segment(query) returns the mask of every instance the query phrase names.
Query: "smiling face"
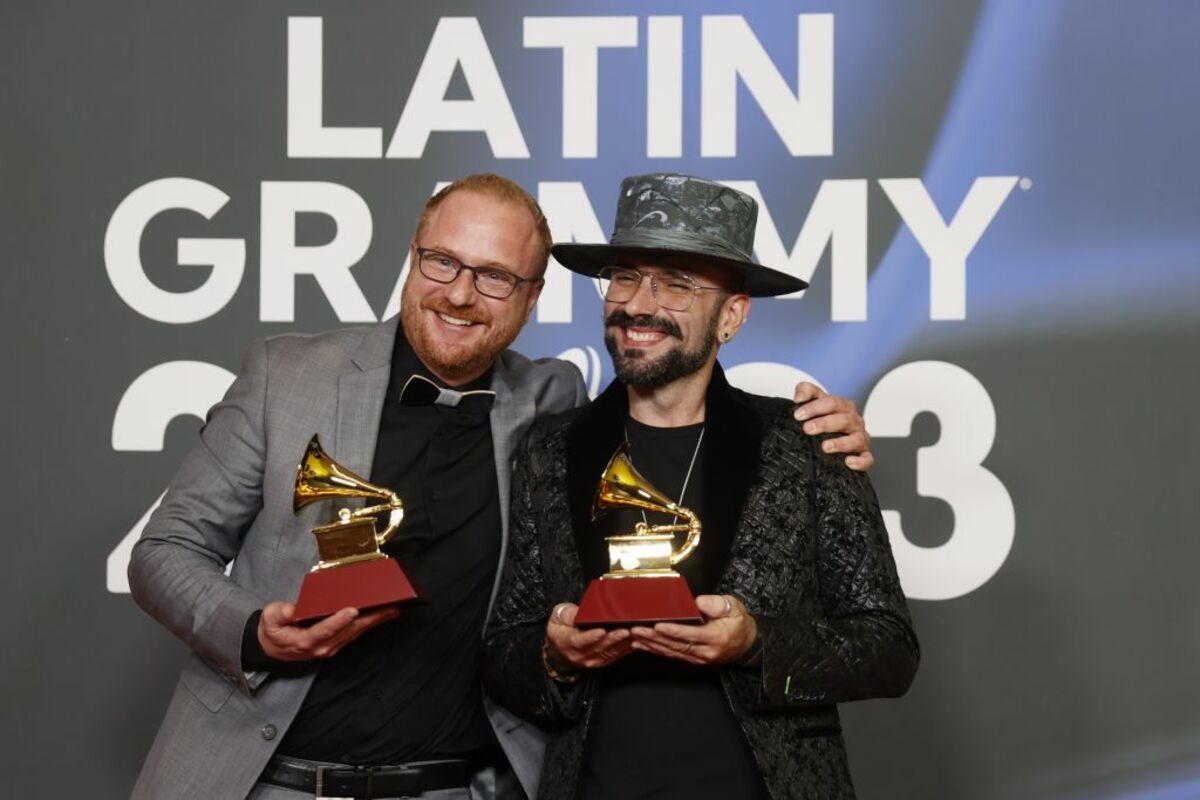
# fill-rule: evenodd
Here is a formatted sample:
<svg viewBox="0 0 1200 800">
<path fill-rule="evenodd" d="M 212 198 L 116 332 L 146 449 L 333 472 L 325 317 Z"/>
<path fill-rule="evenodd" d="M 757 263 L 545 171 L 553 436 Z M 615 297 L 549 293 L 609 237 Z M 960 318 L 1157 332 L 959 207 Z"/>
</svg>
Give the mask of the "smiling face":
<svg viewBox="0 0 1200 800">
<path fill-rule="evenodd" d="M 654 297 L 649 280 L 644 279 L 633 296 L 624 303 L 605 302 L 605 344 L 612 358 L 618 379 L 629 385 L 659 387 L 693 374 L 712 364 L 716 357 L 716 348 L 721 332 L 728 332 L 731 338 L 744 322 L 749 309 L 749 297 L 729 292 L 699 291 L 691 307 L 684 311 L 662 309 Z M 720 268 L 702 263 L 664 262 L 653 263 L 635 260 L 626 265 L 646 274 L 666 278 L 673 274 L 685 274 L 701 287 L 723 287 L 726 276 Z"/>
<path fill-rule="evenodd" d="M 474 287 L 472 271 L 463 269 L 449 285 L 425 278 L 418 267 L 416 246 L 438 251 L 471 266 L 494 266 L 524 278 L 539 278 L 537 225 L 530 211 L 519 204 L 466 188 L 448 195 L 430 214 L 410 249 L 411 267 L 402 293 L 401 318 L 406 336 L 418 357 L 437 377 L 449 384 L 463 384 L 486 372 L 499 354 L 515 339 L 532 310 L 540 292 L 540 283 L 521 283 L 506 300 L 481 295 Z"/>
</svg>

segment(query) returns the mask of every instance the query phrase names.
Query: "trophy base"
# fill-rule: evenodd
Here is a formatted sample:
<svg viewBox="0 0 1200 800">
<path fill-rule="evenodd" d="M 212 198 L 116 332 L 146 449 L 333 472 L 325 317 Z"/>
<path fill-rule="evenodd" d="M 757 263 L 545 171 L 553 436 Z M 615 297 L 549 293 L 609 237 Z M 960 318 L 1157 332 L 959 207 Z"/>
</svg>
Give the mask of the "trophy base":
<svg viewBox="0 0 1200 800">
<path fill-rule="evenodd" d="M 315 571 L 306 575 L 296 602 L 293 622 L 313 621 L 348 607 L 364 610 L 419 599 L 419 596 L 397 561 L 392 558 L 379 558 Z"/>
<path fill-rule="evenodd" d="M 635 625 L 652 625 L 657 622 L 702 623 L 703 617 L 685 580 L 680 574 L 666 576 L 601 578 L 592 580 L 580 604 L 575 620 L 576 627 L 583 628 L 597 627 L 610 628 L 629 627 Z"/>
</svg>

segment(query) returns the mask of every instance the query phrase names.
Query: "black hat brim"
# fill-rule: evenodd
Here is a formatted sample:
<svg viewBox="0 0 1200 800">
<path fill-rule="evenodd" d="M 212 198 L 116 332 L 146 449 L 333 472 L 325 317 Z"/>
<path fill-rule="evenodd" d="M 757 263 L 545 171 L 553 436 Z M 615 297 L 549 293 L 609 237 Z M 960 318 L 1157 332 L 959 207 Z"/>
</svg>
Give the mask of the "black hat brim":
<svg viewBox="0 0 1200 800">
<path fill-rule="evenodd" d="M 777 270 L 740 259 L 683 249 L 662 247 L 599 244 L 562 243 L 552 246 L 552 255 L 558 262 L 571 271 L 594 278 L 604 267 L 615 266 L 632 257 L 670 257 L 690 259 L 727 268 L 736 278 L 735 291 L 754 297 L 769 297 L 787 294 L 805 289 L 809 284 L 805 281 Z"/>
</svg>

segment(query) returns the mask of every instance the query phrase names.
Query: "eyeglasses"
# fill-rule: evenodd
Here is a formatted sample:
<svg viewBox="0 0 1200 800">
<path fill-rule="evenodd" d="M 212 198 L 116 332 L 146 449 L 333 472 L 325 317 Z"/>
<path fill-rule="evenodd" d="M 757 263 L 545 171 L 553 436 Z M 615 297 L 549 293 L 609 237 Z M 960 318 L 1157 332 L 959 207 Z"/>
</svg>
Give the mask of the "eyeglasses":
<svg viewBox="0 0 1200 800">
<path fill-rule="evenodd" d="M 439 283 L 448 284 L 454 282 L 462 270 L 466 269 L 472 273 L 474 287 L 480 294 L 497 299 L 506 299 L 523 283 L 540 283 L 544 280 L 540 278 L 524 278 L 502 269 L 493 267 L 476 267 L 468 265 L 453 257 L 435 250 L 417 247 L 419 270 L 424 277 Z"/>
<path fill-rule="evenodd" d="M 721 287 L 700 286 L 687 275 L 680 273 L 651 274 L 624 267 L 606 267 L 601 269 L 597 275 L 604 298 L 609 302 L 624 303 L 632 299 L 638 291 L 644 278 L 649 279 L 652 293 L 658 305 L 664 309 L 676 311 L 686 311 L 692 306 L 698 291 L 727 291 Z"/>
</svg>

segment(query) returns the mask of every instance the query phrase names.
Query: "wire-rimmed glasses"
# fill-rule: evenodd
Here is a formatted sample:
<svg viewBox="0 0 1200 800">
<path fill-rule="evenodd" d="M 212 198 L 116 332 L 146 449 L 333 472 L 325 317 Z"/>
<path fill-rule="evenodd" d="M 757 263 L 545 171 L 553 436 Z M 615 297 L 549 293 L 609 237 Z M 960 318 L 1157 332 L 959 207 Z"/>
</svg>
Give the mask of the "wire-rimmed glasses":
<svg viewBox="0 0 1200 800">
<path fill-rule="evenodd" d="M 686 274 L 673 272 L 655 274 L 642 272 L 632 268 L 611 266 L 602 268 L 597 275 L 604 298 L 610 302 L 625 303 L 632 299 L 639 289 L 644 279 L 649 279 L 652 293 L 660 308 L 676 311 L 686 311 L 692 306 L 698 291 L 727 291 L 721 287 L 700 286 Z"/>
</svg>

